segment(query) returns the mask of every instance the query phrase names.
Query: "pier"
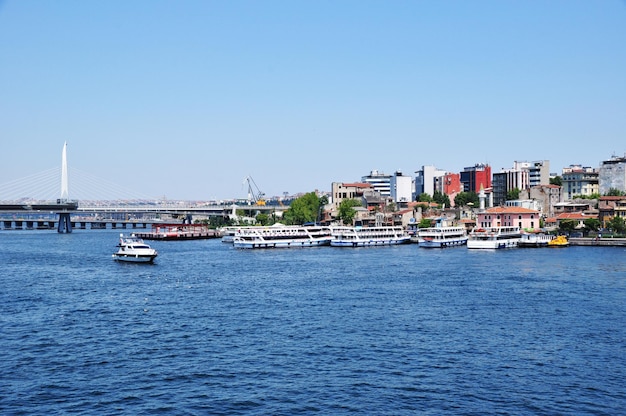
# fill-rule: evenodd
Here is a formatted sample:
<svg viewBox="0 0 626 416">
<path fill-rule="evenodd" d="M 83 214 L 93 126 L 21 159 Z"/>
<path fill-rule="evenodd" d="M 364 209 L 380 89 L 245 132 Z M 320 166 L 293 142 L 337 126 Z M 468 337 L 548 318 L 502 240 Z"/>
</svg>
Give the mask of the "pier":
<svg viewBox="0 0 626 416">
<path fill-rule="evenodd" d="M 603 247 L 611 246 L 615 246 L 626 247 L 626 238 L 597 238 L 587 237 L 589 238 L 581 237 L 578 237 L 569 239 L 570 245 L 575 246 L 605 246 Z"/>
</svg>

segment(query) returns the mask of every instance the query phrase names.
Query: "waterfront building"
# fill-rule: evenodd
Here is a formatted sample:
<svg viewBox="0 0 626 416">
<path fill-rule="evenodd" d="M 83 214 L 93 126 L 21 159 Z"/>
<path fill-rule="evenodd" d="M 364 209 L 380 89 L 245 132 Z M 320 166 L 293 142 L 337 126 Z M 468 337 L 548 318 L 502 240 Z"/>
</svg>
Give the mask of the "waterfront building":
<svg viewBox="0 0 626 416">
<path fill-rule="evenodd" d="M 531 186 L 529 189 L 520 191 L 520 199 L 531 199 L 537 201 L 539 210 L 544 218 L 547 217 L 552 217 L 555 215 L 554 206 L 562 201 L 562 188 L 557 185 L 539 185 L 535 186 Z"/>
<path fill-rule="evenodd" d="M 352 183 L 332 182 L 332 196 L 331 209 L 335 212 L 337 211 L 342 201 L 348 199 L 356 199 L 361 200 L 367 190 L 372 190 L 372 185 L 368 183 Z"/>
<path fill-rule="evenodd" d="M 392 176 L 383 173 L 376 170 L 372 170 L 369 175 L 361 177 L 361 182 L 366 183 L 371 185 L 374 190 L 379 192 L 383 197 L 391 197 L 391 184 L 390 186 Z"/>
<path fill-rule="evenodd" d="M 520 207 L 507 207 L 496 207 L 490 208 L 476 214 L 476 225 L 481 228 L 500 227 L 518 227 L 522 229 L 534 229 L 540 227 L 540 214 L 537 210 Z"/>
<path fill-rule="evenodd" d="M 598 218 L 598 214 L 590 214 L 583 212 L 572 212 L 568 213 L 561 213 L 556 216 L 556 226 L 560 228 L 562 221 L 572 221 L 576 222 L 575 229 L 582 229 L 584 226 L 584 221 L 588 219 L 594 218 Z"/>
<path fill-rule="evenodd" d="M 626 156 L 620 157 L 613 156 L 610 160 L 603 161 L 599 169 L 598 180 L 599 178 L 599 193 L 602 195 L 606 195 L 612 188 L 626 193 Z"/>
<path fill-rule="evenodd" d="M 477 164 L 471 167 L 465 167 L 463 171 L 460 174 L 460 180 L 463 192 L 475 192 L 477 195 L 483 188 L 487 193 L 487 190 L 491 190 L 492 186 L 492 181 L 491 166 L 487 164 Z"/>
<path fill-rule="evenodd" d="M 599 198 L 598 205 L 599 216 L 598 217 L 601 223 L 603 228 L 607 228 L 607 224 L 613 217 L 620 217 L 626 220 L 626 196 L 603 196 Z"/>
<path fill-rule="evenodd" d="M 396 204 L 403 204 L 405 205 L 412 201 L 412 185 L 413 179 L 412 177 L 403 175 L 401 171 L 396 171 L 394 175 L 391 178 L 390 184 L 391 198 Z"/>
<path fill-rule="evenodd" d="M 434 166 L 430 165 L 424 165 L 421 170 L 415 172 L 415 194 L 413 199 L 417 200 L 422 193 L 425 193 L 432 197 L 434 195 L 436 179 L 443 177 L 446 173 L 445 171 L 438 169 Z"/>
<path fill-rule="evenodd" d="M 597 169 L 589 167 L 583 167 L 580 165 L 571 165 L 567 168 L 562 168 L 562 175 L 563 197 L 566 201 L 573 199 L 575 195 L 589 196 L 600 192 L 599 185 L 599 174 Z"/>
<path fill-rule="evenodd" d="M 520 164 L 520 168 L 528 171 L 528 187 L 543 185 L 548 185 L 550 180 L 550 165 L 548 160 L 540 160 L 542 161 L 524 162 L 514 162 Z"/>
<path fill-rule="evenodd" d="M 528 162 L 515 161 L 512 169 L 502 169 L 501 172 L 493 174 L 493 178 L 492 189 L 494 205 L 504 205 L 509 192 L 515 189 L 522 191 L 527 190 L 533 186 L 548 185 L 550 180 L 549 161 L 543 160 L 543 161 Z"/>
<path fill-rule="evenodd" d="M 448 196 L 450 200 L 452 206 L 454 206 L 454 199 L 457 194 L 461 192 L 462 188 L 460 180 L 460 173 L 455 173 L 447 172 L 444 176 L 436 180 L 436 190 Z"/>
</svg>

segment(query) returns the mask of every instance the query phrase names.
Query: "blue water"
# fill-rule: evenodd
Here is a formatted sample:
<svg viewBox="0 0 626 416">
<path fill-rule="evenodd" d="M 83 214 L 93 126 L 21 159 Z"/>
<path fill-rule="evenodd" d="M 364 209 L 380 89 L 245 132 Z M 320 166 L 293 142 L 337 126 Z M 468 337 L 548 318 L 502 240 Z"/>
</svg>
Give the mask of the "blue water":
<svg viewBox="0 0 626 416">
<path fill-rule="evenodd" d="M 70 235 L 49 231 L 0 231 L 0 414 L 273 414 L 434 414 L 581 414 L 606 415 L 623 414 L 626 408 L 626 248 L 517 249 L 502 251 L 471 251 L 464 248 L 429 250 L 413 245 L 361 249 L 321 248 L 272 250 L 236 250 L 218 240 L 151 242 L 161 252 L 154 265 L 119 264 L 111 259 L 119 231 L 76 230 Z"/>
</svg>

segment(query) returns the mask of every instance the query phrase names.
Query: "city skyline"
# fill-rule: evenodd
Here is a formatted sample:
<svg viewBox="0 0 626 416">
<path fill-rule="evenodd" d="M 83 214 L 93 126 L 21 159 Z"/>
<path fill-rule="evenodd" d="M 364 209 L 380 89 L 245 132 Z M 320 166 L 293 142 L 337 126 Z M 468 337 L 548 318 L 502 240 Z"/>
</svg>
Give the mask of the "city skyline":
<svg viewBox="0 0 626 416">
<path fill-rule="evenodd" d="M 397 169 L 411 176 L 425 164 L 455 173 L 477 163 L 489 164 L 495 172 L 512 167 L 514 161 L 549 160 L 552 173 L 572 164 L 595 167 L 613 155 L 623 156 L 626 127 L 626 55 L 621 44 L 626 35 L 626 3 L 618 1 L 595 2 L 571 1 L 505 3 L 496 1 L 456 2 L 263 2 L 242 1 L 226 2 L 189 1 L 176 3 L 152 1 L 120 2 L 0 2 L 0 135 L 3 145 L 0 185 L 59 165 L 61 145 L 67 141 L 69 166 L 156 198 L 164 195 L 173 200 L 217 200 L 247 196 L 244 178 L 251 176 L 268 197 L 329 189 L 333 181 L 356 181 L 374 169 L 392 175 Z"/>
</svg>

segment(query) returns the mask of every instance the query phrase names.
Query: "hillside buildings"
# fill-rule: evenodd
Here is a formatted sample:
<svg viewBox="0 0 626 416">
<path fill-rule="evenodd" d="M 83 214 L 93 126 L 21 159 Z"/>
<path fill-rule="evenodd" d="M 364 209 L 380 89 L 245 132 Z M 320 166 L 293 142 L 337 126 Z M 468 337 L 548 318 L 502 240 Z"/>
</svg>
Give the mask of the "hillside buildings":
<svg viewBox="0 0 626 416">
<path fill-rule="evenodd" d="M 374 212 L 402 212 L 403 217 L 418 219 L 414 214 L 429 211 L 433 208 L 430 204 L 423 207 L 414 205 L 423 193 L 432 197 L 439 193 L 447 196 L 453 206 L 455 197 L 462 192 L 480 194 L 482 210 L 467 204 L 470 210 L 488 214 L 475 218 L 466 219 L 493 225 L 499 222 L 503 225 L 522 223 L 522 228 L 539 228 L 539 217 L 548 223 L 565 214 L 571 215 L 581 213 L 581 218 L 601 217 L 605 220 L 615 215 L 626 215 L 626 197 L 616 197 L 615 200 L 591 198 L 597 195 L 606 195 L 611 189 L 626 193 L 626 157 L 614 157 L 602 162 L 599 168 L 588 167 L 574 164 L 562 169 L 561 186 L 551 183 L 551 179 L 557 175 L 551 173 L 549 160 L 525 161 L 514 161 L 512 168 L 493 173 L 489 164 L 479 163 L 466 167 L 460 172 L 449 172 L 430 165 L 425 165 L 412 176 L 397 171 L 391 176 L 373 169 L 368 175 L 361 177 L 361 182 L 349 183 L 333 183 L 331 206 L 336 210 L 343 199 L 360 199 L 365 209 Z M 519 191 L 518 199 L 511 200 L 512 190 Z"/>
</svg>

